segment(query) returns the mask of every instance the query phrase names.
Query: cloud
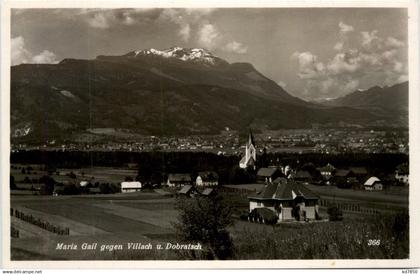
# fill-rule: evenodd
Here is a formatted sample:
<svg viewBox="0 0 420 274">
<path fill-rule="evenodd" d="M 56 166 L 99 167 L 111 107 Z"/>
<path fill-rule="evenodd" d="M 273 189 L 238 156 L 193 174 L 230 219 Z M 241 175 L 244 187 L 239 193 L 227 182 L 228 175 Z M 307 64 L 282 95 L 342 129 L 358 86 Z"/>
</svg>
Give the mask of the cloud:
<svg viewBox="0 0 420 274">
<path fill-rule="evenodd" d="M 13 66 L 18 65 L 24 63 L 47 64 L 57 63 L 56 56 L 54 53 L 48 50 L 45 50 L 38 54 L 34 56 L 30 51 L 26 49 L 25 42 L 24 38 L 22 36 L 18 36 L 11 39 L 11 65 Z"/>
<path fill-rule="evenodd" d="M 188 42 L 190 38 L 191 28 L 189 24 L 186 24 L 182 26 L 178 33 L 178 34 L 182 39 L 184 42 Z"/>
<path fill-rule="evenodd" d="M 299 78 L 304 79 L 313 79 L 322 77 L 325 71 L 325 67 L 323 63 L 318 61 L 318 57 L 310 52 L 296 52 L 292 54 L 292 59 L 298 60 L 299 68 L 299 72 L 298 74 Z"/>
<path fill-rule="evenodd" d="M 19 37 L 12 38 L 11 41 L 11 62 L 12 66 L 17 65 L 22 63 L 26 63 L 30 60 L 31 56 L 31 54 L 25 47 L 25 42 L 23 37 L 21 36 L 17 36 Z"/>
<path fill-rule="evenodd" d="M 354 31 L 354 27 L 350 25 L 348 25 L 342 22 L 339 22 L 340 33 L 341 35 L 345 35 L 350 32 Z"/>
<path fill-rule="evenodd" d="M 388 37 L 385 43 L 386 45 L 387 46 L 391 48 L 401 48 L 405 46 L 405 43 L 393 37 Z"/>
<path fill-rule="evenodd" d="M 92 18 L 90 18 L 87 20 L 90 26 L 96 28 L 102 29 L 106 29 L 110 27 L 110 21 L 112 21 L 112 19 L 113 15 L 110 13 L 95 13 Z"/>
<path fill-rule="evenodd" d="M 44 51 L 37 55 L 32 58 L 32 63 L 41 64 L 53 64 L 57 63 L 56 56 L 53 52 L 46 50 L 44 50 Z"/>
<path fill-rule="evenodd" d="M 344 43 L 342 42 L 337 42 L 334 47 L 334 50 L 339 51 L 341 51 L 343 49 Z"/>
<path fill-rule="evenodd" d="M 198 34 L 198 43 L 202 46 L 206 48 L 211 50 L 215 48 L 221 38 L 222 38 L 221 35 L 214 25 L 207 23 L 208 24 L 205 24 L 199 29 Z"/>
<path fill-rule="evenodd" d="M 248 48 L 241 43 L 240 43 L 236 41 L 232 41 L 232 42 L 227 43 L 224 48 L 225 51 L 239 54 L 243 54 L 247 53 Z"/>
<path fill-rule="evenodd" d="M 353 48 L 345 48 L 344 43 L 346 38 L 341 34 L 355 31 L 353 27 L 340 22 L 339 27 L 339 41 L 335 44 L 334 48 L 337 52 L 332 55 L 329 59 L 321 60 L 316 55 L 309 51 L 292 53 L 291 58 L 297 61 L 299 69 L 297 76 L 301 79 L 305 81 L 304 96 L 309 98 L 330 97 L 339 97 L 355 90 L 360 86 L 365 84 L 390 85 L 400 82 L 407 78 L 408 69 L 407 63 L 404 59 L 405 43 L 393 37 L 389 37 L 385 39 L 380 36 L 377 30 L 360 32 L 359 40 L 353 39 Z"/>
<path fill-rule="evenodd" d="M 378 31 L 376 30 L 374 30 L 370 32 L 361 32 L 362 38 L 362 47 L 367 50 L 373 51 L 377 50 L 376 51 L 381 49 L 383 45 L 383 39 L 381 39 L 378 35 Z"/>
</svg>

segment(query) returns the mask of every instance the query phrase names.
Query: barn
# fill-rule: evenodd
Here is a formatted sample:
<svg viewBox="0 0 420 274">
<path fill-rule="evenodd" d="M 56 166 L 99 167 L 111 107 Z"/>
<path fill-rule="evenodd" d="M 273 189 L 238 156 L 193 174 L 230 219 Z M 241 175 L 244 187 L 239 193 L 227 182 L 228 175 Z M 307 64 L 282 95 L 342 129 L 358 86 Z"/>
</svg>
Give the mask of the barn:
<svg viewBox="0 0 420 274">
<path fill-rule="evenodd" d="M 318 216 L 318 203 L 319 197 L 303 185 L 293 181 L 289 181 L 285 183 L 270 183 L 265 186 L 262 191 L 253 196 L 248 197 L 249 201 L 249 213 L 252 214 L 256 209 L 263 208 L 269 209 L 278 216 L 278 222 L 291 221 L 298 220 L 298 221 L 307 219 L 312 220 L 316 219 Z"/>
<path fill-rule="evenodd" d="M 204 172 L 199 172 L 197 177 L 196 180 L 196 186 L 217 186 L 219 177 L 217 173 L 213 171 L 206 171 Z"/>
<path fill-rule="evenodd" d="M 132 181 L 128 182 L 122 182 L 121 185 L 121 192 L 124 193 L 140 191 L 142 187 L 142 186 L 141 182 L 137 181 Z"/>
<path fill-rule="evenodd" d="M 191 185 L 192 183 L 191 175 L 187 173 L 172 173 L 168 175 L 167 184 L 168 187 L 181 187 L 185 185 Z"/>
<path fill-rule="evenodd" d="M 272 167 L 267 167 L 269 168 L 260 168 L 257 173 L 257 181 L 261 183 L 270 183 L 272 182 L 281 175 L 281 171 L 276 168 Z"/>
<path fill-rule="evenodd" d="M 365 190 L 373 191 L 378 190 L 378 191 L 383 190 L 383 183 L 382 185 L 381 180 L 376 177 L 372 176 L 364 183 L 364 186 Z"/>
<path fill-rule="evenodd" d="M 402 184 L 408 185 L 409 183 L 409 167 L 408 163 L 404 163 L 397 166 L 397 167 L 395 171 L 395 179 L 399 182 L 404 183 Z"/>
<path fill-rule="evenodd" d="M 194 197 L 198 195 L 199 193 L 196 188 L 192 185 L 186 185 L 182 187 L 177 193 L 179 195 L 187 197 Z"/>
</svg>

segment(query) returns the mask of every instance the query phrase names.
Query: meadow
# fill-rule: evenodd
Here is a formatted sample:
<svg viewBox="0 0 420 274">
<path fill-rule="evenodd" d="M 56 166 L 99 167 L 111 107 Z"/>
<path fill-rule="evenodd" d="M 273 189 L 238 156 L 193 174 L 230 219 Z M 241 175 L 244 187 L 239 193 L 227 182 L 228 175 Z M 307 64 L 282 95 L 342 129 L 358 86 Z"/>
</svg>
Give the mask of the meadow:
<svg viewBox="0 0 420 274">
<path fill-rule="evenodd" d="M 164 192 L 149 191 L 126 194 L 64 196 L 11 196 L 11 207 L 41 217 L 55 224 L 70 227 L 70 236 L 61 236 L 47 232 L 37 227 L 12 217 L 12 224 L 21 231 L 21 238 L 12 238 L 12 259 L 17 260 L 52 259 L 71 260 L 110 260 L 117 259 L 140 260 L 149 259 L 154 260 L 183 259 L 182 254 L 174 250 L 127 250 L 99 251 L 102 245 L 126 244 L 132 242 L 150 243 L 154 245 L 177 241 L 173 225 L 177 220 L 177 212 L 174 208 L 176 200 L 169 195 L 163 195 Z M 398 227 L 395 223 L 395 215 L 379 214 L 360 214 L 344 211 L 344 220 L 340 222 L 328 222 L 325 206 L 320 208 L 322 220 L 318 222 L 300 223 L 284 223 L 274 226 L 258 224 L 240 220 L 239 214 L 247 209 L 246 195 L 239 195 L 233 192 L 223 192 L 222 194 L 234 208 L 234 223 L 229 229 L 235 246 L 235 259 L 323 259 L 404 258 L 408 257 L 408 227 Z M 57 243 L 74 244 L 79 246 L 78 250 L 56 250 Z M 98 243 L 98 250 L 80 250 L 82 243 Z M 371 201 L 370 197 L 376 193 L 371 193 L 367 196 L 359 196 L 361 203 Z M 380 240 L 380 245 L 372 246 L 367 243 L 371 240 Z M 386 198 L 379 195 L 376 201 L 380 204 Z M 345 194 L 345 199 L 350 198 Z"/>
</svg>

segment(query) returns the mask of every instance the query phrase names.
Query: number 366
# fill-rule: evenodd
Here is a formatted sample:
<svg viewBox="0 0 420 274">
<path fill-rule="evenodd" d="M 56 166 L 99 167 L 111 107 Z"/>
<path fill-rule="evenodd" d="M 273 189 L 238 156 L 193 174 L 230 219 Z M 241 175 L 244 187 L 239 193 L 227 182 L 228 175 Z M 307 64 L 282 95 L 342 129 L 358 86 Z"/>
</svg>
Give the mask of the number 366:
<svg viewBox="0 0 420 274">
<path fill-rule="evenodd" d="M 380 239 L 369 239 L 368 242 L 368 246 L 379 246 L 380 244 Z"/>
</svg>

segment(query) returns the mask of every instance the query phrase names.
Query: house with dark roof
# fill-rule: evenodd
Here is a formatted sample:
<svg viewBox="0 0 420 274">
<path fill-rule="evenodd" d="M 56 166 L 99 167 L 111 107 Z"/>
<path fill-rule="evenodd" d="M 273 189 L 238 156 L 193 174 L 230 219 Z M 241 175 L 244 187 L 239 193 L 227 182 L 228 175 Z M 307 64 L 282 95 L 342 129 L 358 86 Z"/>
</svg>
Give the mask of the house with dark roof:
<svg viewBox="0 0 420 274">
<path fill-rule="evenodd" d="M 328 164 L 320 168 L 317 169 L 319 170 L 321 175 L 325 178 L 331 178 L 331 177 L 335 171 L 337 169 L 334 166 L 328 163 Z"/>
<path fill-rule="evenodd" d="M 181 187 L 187 185 L 191 185 L 192 183 L 191 175 L 186 173 L 171 173 L 173 174 L 168 174 L 167 185 L 169 187 Z"/>
<path fill-rule="evenodd" d="M 367 169 L 364 167 L 350 167 L 350 171 L 351 171 L 355 174 L 353 175 L 360 176 L 364 176 L 368 174 Z"/>
<path fill-rule="evenodd" d="M 281 183 L 287 183 L 287 179 L 284 177 L 278 177 L 272 182 L 276 184 Z"/>
<path fill-rule="evenodd" d="M 397 166 L 395 172 L 395 178 L 398 182 L 403 183 L 406 185 L 410 184 L 409 183 L 409 165 L 408 163 L 404 163 Z"/>
<path fill-rule="evenodd" d="M 293 174 L 292 176 L 293 180 L 297 182 L 305 183 L 309 183 L 312 182 L 312 178 L 311 174 L 307 171 L 300 170 Z"/>
<path fill-rule="evenodd" d="M 347 179 L 351 177 L 354 177 L 353 173 L 350 170 L 346 169 L 337 169 L 335 173 L 333 179 L 332 177 L 332 182 L 337 185 L 341 184 L 345 184 L 347 183 Z"/>
<path fill-rule="evenodd" d="M 179 195 L 185 196 L 188 197 L 193 197 L 199 194 L 199 193 L 193 185 L 185 185 L 176 193 Z"/>
<path fill-rule="evenodd" d="M 195 182 L 196 182 L 196 186 L 217 186 L 218 184 L 219 177 L 217 173 L 213 171 L 207 171 L 203 172 L 199 172 Z"/>
<path fill-rule="evenodd" d="M 275 213 L 278 217 L 278 222 L 311 219 L 316 219 L 318 215 L 318 203 L 319 197 L 303 185 L 293 181 L 289 181 L 286 183 L 269 183 L 259 192 L 255 195 L 248 197 L 249 201 L 249 212 L 252 213 L 255 209 L 262 208 L 266 208 Z"/>
<path fill-rule="evenodd" d="M 260 168 L 257 173 L 257 181 L 261 183 L 270 183 L 272 182 L 281 175 L 281 171 L 276 168 L 272 167 L 267 167 L 269 168 Z"/>
<path fill-rule="evenodd" d="M 212 188 L 205 188 L 201 193 L 202 196 L 204 196 L 208 197 L 214 195 L 216 195 L 216 191 Z"/>
<path fill-rule="evenodd" d="M 350 170 L 346 169 L 338 169 L 335 174 L 334 177 L 348 177 L 350 174 Z"/>
</svg>

